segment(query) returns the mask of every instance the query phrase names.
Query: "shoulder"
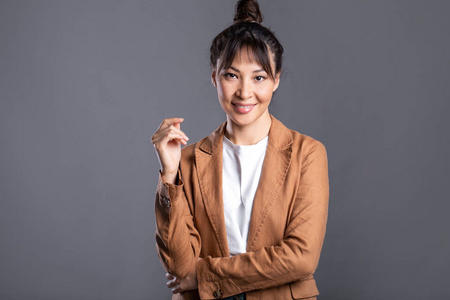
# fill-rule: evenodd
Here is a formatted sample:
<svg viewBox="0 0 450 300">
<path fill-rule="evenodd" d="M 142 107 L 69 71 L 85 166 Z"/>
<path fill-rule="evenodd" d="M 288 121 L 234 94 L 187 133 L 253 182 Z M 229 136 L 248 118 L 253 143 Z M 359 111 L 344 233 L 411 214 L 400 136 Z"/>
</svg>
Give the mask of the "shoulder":
<svg viewBox="0 0 450 300">
<path fill-rule="evenodd" d="M 302 134 L 294 130 L 290 130 L 293 138 L 292 151 L 292 156 L 297 163 L 303 167 L 315 165 L 319 169 L 323 171 L 327 169 L 328 161 L 327 152 L 325 147 L 323 143 L 316 139 L 304 134 Z"/>
<path fill-rule="evenodd" d="M 280 121 L 271 115 L 272 123 L 269 135 L 269 143 L 272 149 L 289 153 L 289 157 L 293 158 L 292 163 L 297 162 L 302 164 L 306 160 L 319 158 L 323 160 L 326 156 L 325 146 L 318 140 L 307 135 L 288 128 Z"/>
<path fill-rule="evenodd" d="M 293 139 L 293 150 L 296 149 L 301 151 L 302 152 L 309 152 L 313 150 L 317 150 L 326 151 L 325 148 L 324 144 L 320 141 L 312 137 L 305 134 L 303 134 L 291 129 L 289 129 L 290 132 Z"/>
<path fill-rule="evenodd" d="M 291 157 L 295 159 L 298 163 L 305 163 L 311 160 L 327 160 L 327 155 L 325 146 L 322 142 L 308 135 L 304 134 L 292 129 L 287 128 L 285 125 L 278 121 L 278 126 L 277 132 L 289 137 L 286 139 L 290 141 L 289 149 L 291 152 Z"/>
<path fill-rule="evenodd" d="M 305 134 L 303 134 L 295 130 L 287 128 L 282 122 L 271 115 L 272 121 L 271 129 L 269 133 L 269 141 L 272 140 L 272 145 L 277 149 L 286 149 L 286 147 L 290 148 L 294 152 L 303 153 L 308 152 L 311 150 L 320 148 L 325 149 L 324 145 L 319 141 Z"/>
</svg>

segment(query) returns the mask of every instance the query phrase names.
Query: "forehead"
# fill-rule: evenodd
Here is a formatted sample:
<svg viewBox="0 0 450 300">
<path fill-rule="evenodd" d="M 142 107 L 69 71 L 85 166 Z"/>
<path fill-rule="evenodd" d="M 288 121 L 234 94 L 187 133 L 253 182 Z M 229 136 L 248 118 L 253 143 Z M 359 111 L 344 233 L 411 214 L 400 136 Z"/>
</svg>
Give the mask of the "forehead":
<svg viewBox="0 0 450 300">
<path fill-rule="evenodd" d="M 231 65 L 238 64 L 249 64 L 261 67 L 261 65 L 258 60 L 255 53 L 251 50 L 244 49 L 246 50 L 241 50 L 237 52 L 233 60 Z"/>
<path fill-rule="evenodd" d="M 254 50 L 249 47 L 246 46 L 237 51 L 230 65 L 231 66 L 235 64 L 250 64 L 256 66 L 260 68 L 263 68 L 263 64 L 260 62 L 261 60 L 258 56 Z M 269 49 L 268 54 L 267 52 L 271 67 L 273 69 L 275 65 L 274 58 L 271 51 Z"/>
</svg>

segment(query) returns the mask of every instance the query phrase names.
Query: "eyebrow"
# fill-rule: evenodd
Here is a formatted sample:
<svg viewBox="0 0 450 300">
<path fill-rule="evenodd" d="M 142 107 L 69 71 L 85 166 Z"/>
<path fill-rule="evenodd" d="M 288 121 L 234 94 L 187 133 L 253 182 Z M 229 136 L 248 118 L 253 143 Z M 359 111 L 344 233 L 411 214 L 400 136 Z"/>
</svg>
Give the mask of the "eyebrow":
<svg viewBox="0 0 450 300">
<path fill-rule="evenodd" d="M 265 72 L 265 70 L 263 69 L 258 69 L 254 71 L 252 72 L 254 73 Z M 240 72 L 238 69 L 232 66 L 228 67 L 236 72 Z"/>
</svg>

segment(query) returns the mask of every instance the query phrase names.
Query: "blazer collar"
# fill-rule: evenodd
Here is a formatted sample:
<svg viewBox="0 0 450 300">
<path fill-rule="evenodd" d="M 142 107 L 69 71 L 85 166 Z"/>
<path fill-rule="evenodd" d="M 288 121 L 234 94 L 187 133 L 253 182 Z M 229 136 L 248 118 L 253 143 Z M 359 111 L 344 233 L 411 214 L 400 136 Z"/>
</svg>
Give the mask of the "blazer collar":
<svg viewBox="0 0 450 300">
<path fill-rule="evenodd" d="M 290 164 L 293 139 L 290 130 L 284 126 L 281 122 L 271 115 L 272 122 L 270 130 L 267 148 L 260 179 L 253 203 L 249 232 L 247 243 L 247 251 L 253 251 L 255 246 L 263 224 L 278 193 L 285 179 L 286 174 Z M 222 160 L 223 138 L 226 122 L 223 122 L 211 135 L 200 141 L 195 150 L 195 160 L 199 184 L 205 209 L 217 239 L 218 245 L 222 256 L 227 257 L 229 254 L 223 208 L 222 171 Z"/>
<path fill-rule="evenodd" d="M 293 140 L 292 136 L 288 128 L 272 115 L 270 115 L 272 122 L 271 127 L 269 133 L 269 139 L 268 143 L 277 150 L 282 150 L 288 147 L 292 144 Z M 222 145 L 224 132 L 227 122 L 225 121 L 211 134 L 200 143 L 199 149 L 207 153 L 212 155 L 218 149 L 222 150 Z"/>
</svg>

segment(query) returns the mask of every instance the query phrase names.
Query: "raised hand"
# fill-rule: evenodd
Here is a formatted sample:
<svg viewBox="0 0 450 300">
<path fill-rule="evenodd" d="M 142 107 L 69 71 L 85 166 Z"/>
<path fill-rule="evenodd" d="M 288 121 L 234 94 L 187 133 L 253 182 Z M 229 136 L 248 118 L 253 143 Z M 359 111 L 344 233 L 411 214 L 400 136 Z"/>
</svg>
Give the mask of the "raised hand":
<svg viewBox="0 0 450 300">
<path fill-rule="evenodd" d="M 175 184 L 179 164 L 181 157 L 181 144 L 186 145 L 189 139 L 180 128 L 180 124 L 185 119 L 181 118 L 169 118 L 163 120 L 157 131 L 153 135 L 151 139 L 160 163 L 160 167 L 162 179 L 166 182 Z"/>
</svg>

